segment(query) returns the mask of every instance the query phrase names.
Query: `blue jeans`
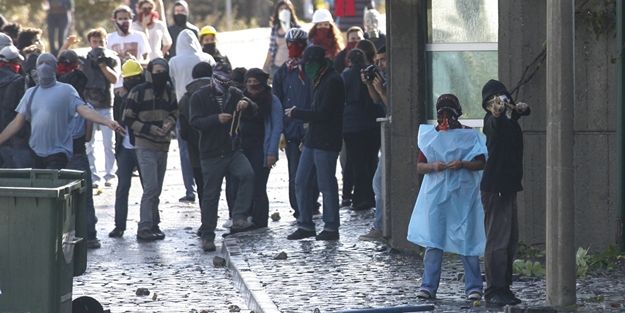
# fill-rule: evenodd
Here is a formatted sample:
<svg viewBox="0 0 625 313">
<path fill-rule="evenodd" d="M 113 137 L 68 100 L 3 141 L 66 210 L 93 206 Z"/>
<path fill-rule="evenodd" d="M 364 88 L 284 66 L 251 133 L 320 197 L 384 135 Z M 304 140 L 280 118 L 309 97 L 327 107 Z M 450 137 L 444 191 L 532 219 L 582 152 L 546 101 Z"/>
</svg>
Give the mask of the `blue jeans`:
<svg viewBox="0 0 625 313">
<path fill-rule="evenodd" d="M 313 221 L 313 214 L 314 200 L 310 191 L 313 187 L 316 172 L 317 185 L 323 196 L 323 212 L 324 230 L 333 231 L 337 231 L 340 225 L 339 208 L 338 185 L 336 178 L 336 167 L 339 152 L 316 149 L 305 146 L 301 154 L 299 166 L 297 171 L 295 184 L 298 206 L 300 210 L 300 215 L 298 219 L 298 228 L 310 231 L 315 230 L 315 224 Z"/>
<path fill-rule="evenodd" d="M 373 225 L 374 228 L 382 232 L 383 230 L 383 221 L 384 211 L 383 204 L 382 183 L 382 179 L 381 174 L 382 170 L 383 162 L 382 158 L 380 157 L 378 162 L 378 166 L 374 175 L 372 183 L 372 187 L 375 195 L 375 206 L 376 210 L 375 219 Z"/>
<path fill-rule="evenodd" d="M 194 180 L 194 176 L 192 167 L 191 167 L 188 155 L 187 142 L 180 137 L 180 124 L 179 121 L 176 125 L 176 132 L 179 149 L 181 165 L 181 169 L 183 177 L 183 181 L 185 188 L 187 197 L 195 198 Z"/>
<path fill-rule="evenodd" d="M 15 147 L 11 150 L 13 158 L 15 168 L 35 168 L 35 160 L 36 154 L 29 148 L 15 148 Z"/>
<path fill-rule="evenodd" d="M 301 152 L 299 147 L 302 141 L 295 139 L 287 140 L 285 152 L 287 158 L 289 179 L 289 200 L 291 207 L 294 211 L 294 217 L 297 219 L 300 215 L 298 207 L 296 194 L 295 187 L 295 183 L 296 175 L 301 155 Z M 317 202 L 319 194 L 319 189 L 317 184 L 316 176 L 313 180 L 313 187 L 310 191 L 314 202 L 313 210 L 319 210 L 320 204 Z"/>
<path fill-rule="evenodd" d="M 128 149 L 120 145 L 116 155 L 117 165 L 118 163 L 117 172 L 118 182 L 116 190 L 115 207 L 115 227 L 121 230 L 126 230 L 126 225 L 128 213 L 128 205 L 129 191 L 131 186 L 132 174 L 135 167 L 138 167 L 135 150 L 133 149 Z"/>
<path fill-rule="evenodd" d="M 427 290 L 435 298 L 439 284 L 441 275 L 442 258 L 443 252 L 441 249 L 433 248 L 427 248 L 425 252 L 423 260 L 424 266 L 424 271 L 422 281 L 421 289 Z M 464 267 L 465 293 L 467 296 L 474 291 L 483 292 L 483 285 L 478 256 L 461 256 Z"/>
<path fill-rule="evenodd" d="M 97 239 L 97 232 L 95 226 L 97 222 L 97 218 L 95 214 L 94 204 L 93 199 L 93 188 L 91 188 L 92 183 L 90 167 L 88 157 L 85 155 L 75 156 L 67 163 L 67 168 L 70 169 L 84 171 L 87 189 L 86 187 L 86 208 L 87 230 L 88 240 Z"/>
<path fill-rule="evenodd" d="M 234 204 L 232 216 L 235 221 L 246 218 L 252 199 L 254 184 L 254 172 L 249 162 L 241 150 L 237 150 L 232 155 L 210 158 L 201 160 L 201 166 L 204 182 L 204 187 L 202 203 L 200 206 L 201 210 L 201 220 L 202 224 L 200 230 L 203 239 L 214 241 L 215 237 L 215 232 L 218 216 L 218 207 L 222 184 L 227 172 L 238 178 L 239 184 L 236 199 Z"/>
<path fill-rule="evenodd" d="M 159 225 L 160 221 L 160 214 L 158 208 L 160 201 L 159 199 L 161 192 L 167 165 L 167 151 L 158 151 L 147 148 L 135 148 L 137 160 L 142 176 L 143 192 L 140 207 L 140 221 L 138 225 L 138 231 L 149 230 Z"/>
</svg>

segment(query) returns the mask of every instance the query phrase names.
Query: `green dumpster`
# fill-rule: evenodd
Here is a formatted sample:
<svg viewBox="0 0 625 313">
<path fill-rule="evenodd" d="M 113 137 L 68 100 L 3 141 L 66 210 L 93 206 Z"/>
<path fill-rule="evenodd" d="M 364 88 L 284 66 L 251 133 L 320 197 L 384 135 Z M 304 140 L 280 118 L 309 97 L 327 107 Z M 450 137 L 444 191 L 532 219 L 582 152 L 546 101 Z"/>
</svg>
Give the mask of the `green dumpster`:
<svg viewBox="0 0 625 313">
<path fill-rule="evenodd" d="M 0 312 L 61 313 L 72 313 L 72 291 L 73 277 L 85 273 L 87 260 L 86 237 L 86 205 L 84 172 L 69 170 L 46 170 L 15 169 L 11 170 L 0 170 Z"/>
</svg>

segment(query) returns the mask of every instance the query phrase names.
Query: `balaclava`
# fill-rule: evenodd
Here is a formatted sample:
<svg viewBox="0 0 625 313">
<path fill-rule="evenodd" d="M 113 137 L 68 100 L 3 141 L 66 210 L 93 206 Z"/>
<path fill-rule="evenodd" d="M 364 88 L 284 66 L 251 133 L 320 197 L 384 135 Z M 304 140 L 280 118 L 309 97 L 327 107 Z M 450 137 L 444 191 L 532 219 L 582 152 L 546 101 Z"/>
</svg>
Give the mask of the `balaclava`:
<svg viewBox="0 0 625 313">
<path fill-rule="evenodd" d="M 213 85 L 216 91 L 219 96 L 224 95 L 232 84 L 231 75 L 231 67 L 227 64 L 221 63 L 217 63 L 213 69 Z"/>
<path fill-rule="evenodd" d="M 174 5 L 174 9 L 177 6 L 181 6 L 185 8 L 185 13 L 183 14 L 175 14 L 173 15 L 174 21 L 176 25 L 182 28 L 186 27 L 186 26 L 188 19 L 188 6 L 186 2 L 187 1 L 182 0 L 180 1 L 176 1 Z"/>
<path fill-rule="evenodd" d="M 56 59 L 53 54 L 47 53 L 43 53 L 38 57 L 37 62 L 37 72 L 39 79 L 39 85 L 43 88 L 48 88 L 53 87 L 56 83 L 56 73 L 57 63 Z"/>
<path fill-rule="evenodd" d="M 168 64 L 166 60 L 162 58 L 158 58 L 151 61 L 148 66 L 148 71 L 150 72 L 154 89 L 157 94 L 162 94 L 166 86 L 170 79 L 169 72 L 169 68 Z M 153 73 L 153 67 L 158 64 L 164 66 L 166 69 L 166 71 L 158 73 Z"/>
<path fill-rule="evenodd" d="M 452 94 L 444 94 L 438 97 L 436 106 L 437 112 L 437 120 L 438 124 L 436 128 L 437 131 L 444 130 L 454 129 L 458 128 L 462 128 L 462 126 L 458 119 L 462 114 L 462 109 L 456 96 Z"/>
</svg>

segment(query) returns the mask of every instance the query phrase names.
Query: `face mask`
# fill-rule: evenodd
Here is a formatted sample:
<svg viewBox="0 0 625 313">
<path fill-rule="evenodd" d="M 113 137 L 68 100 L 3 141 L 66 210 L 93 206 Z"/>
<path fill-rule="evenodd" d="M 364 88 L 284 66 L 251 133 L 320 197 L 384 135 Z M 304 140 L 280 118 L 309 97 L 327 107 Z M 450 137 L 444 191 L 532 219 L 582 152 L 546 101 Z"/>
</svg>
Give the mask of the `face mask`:
<svg viewBox="0 0 625 313">
<path fill-rule="evenodd" d="M 265 90 L 264 85 L 260 83 L 253 85 L 247 85 L 246 87 L 246 91 L 249 95 L 252 100 L 256 100 L 257 99 L 259 94 L 264 90 Z"/>
<path fill-rule="evenodd" d="M 320 62 L 310 62 L 305 65 L 305 71 L 308 76 L 312 79 L 314 80 L 318 72 L 322 65 L 322 63 Z"/>
<path fill-rule="evenodd" d="M 7 64 L 15 73 L 19 73 L 21 66 L 20 64 L 14 63 L 7 63 Z"/>
<path fill-rule="evenodd" d="M 42 63 L 37 66 L 37 72 L 39 79 L 39 84 L 44 88 L 48 88 L 54 86 L 56 82 L 56 71 L 55 73 L 56 68 L 52 65 L 46 63 Z"/>
<path fill-rule="evenodd" d="M 121 34 L 122 35 L 127 35 L 129 31 L 130 23 L 128 20 L 117 20 L 116 23 L 116 27 Z"/>
<path fill-rule="evenodd" d="M 215 72 L 214 74 L 213 72 L 213 85 L 218 95 L 224 95 L 232 83 L 232 81 L 228 76 L 224 75 L 219 72 Z"/>
<path fill-rule="evenodd" d="M 78 68 L 78 64 L 77 63 L 73 63 L 67 64 L 62 63 L 58 64 L 56 72 L 61 75 L 69 73 Z"/>
<path fill-rule="evenodd" d="M 155 90 L 160 92 L 164 90 L 166 85 L 169 80 L 169 73 L 167 72 L 162 72 L 158 73 L 154 73 L 150 76 L 152 76 L 152 82 Z"/>
<path fill-rule="evenodd" d="M 348 42 L 347 45 L 347 49 L 348 51 L 354 49 L 356 46 L 358 42 L 356 41 L 354 42 Z"/>
<path fill-rule="evenodd" d="M 462 126 L 458 120 L 457 116 L 453 114 L 451 114 L 447 111 L 444 111 L 437 115 L 437 121 L 438 123 L 437 130 L 447 130 L 452 129 L 461 128 Z"/>
<path fill-rule="evenodd" d="M 289 47 L 288 48 L 289 54 L 289 58 L 299 58 L 301 57 L 304 50 L 304 48 L 299 44 L 295 43 L 291 43 Z"/>
<path fill-rule="evenodd" d="M 211 56 L 215 56 L 214 55 L 216 51 L 216 43 L 209 43 L 203 45 L 203 52 L 210 54 Z"/>
<path fill-rule="evenodd" d="M 287 9 L 280 11 L 279 14 L 278 13 L 281 28 L 286 32 L 290 29 L 291 15 L 290 11 Z"/>
<path fill-rule="evenodd" d="M 327 39 L 330 29 L 328 28 L 317 28 L 315 33 L 314 36 L 314 41 L 315 43 L 320 42 L 326 39 Z"/>
<path fill-rule="evenodd" d="M 186 26 L 187 20 L 187 15 L 185 14 L 174 14 L 174 20 L 175 24 L 181 27 L 182 27 Z"/>
<path fill-rule="evenodd" d="M 142 82 L 140 77 L 127 77 L 129 78 L 125 78 L 123 82 L 123 87 L 129 92 L 136 86 L 140 84 Z"/>
<path fill-rule="evenodd" d="M 364 20 L 365 28 L 368 34 L 369 38 L 369 40 L 374 41 L 378 40 L 379 36 L 378 23 L 378 15 L 377 11 L 371 10 L 367 10 L 364 15 Z"/>
</svg>

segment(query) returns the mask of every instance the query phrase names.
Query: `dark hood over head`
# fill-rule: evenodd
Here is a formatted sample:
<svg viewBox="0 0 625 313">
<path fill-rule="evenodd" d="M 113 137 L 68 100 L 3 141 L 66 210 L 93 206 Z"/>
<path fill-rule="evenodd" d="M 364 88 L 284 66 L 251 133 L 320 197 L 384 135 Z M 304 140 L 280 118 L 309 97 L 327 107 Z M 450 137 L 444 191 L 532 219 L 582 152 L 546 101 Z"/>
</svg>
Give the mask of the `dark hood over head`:
<svg viewBox="0 0 625 313">
<path fill-rule="evenodd" d="M 163 65 L 168 73 L 170 70 L 168 62 L 165 59 L 161 58 L 156 58 L 148 63 L 146 74 L 146 81 L 152 83 L 153 83 L 152 74 L 153 69 L 154 65 L 158 64 Z"/>
<path fill-rule="evenodd" d="M 505 94 L 512 102 L 512 98 L 505 85 L 501 82 L 497 80 L 491 79 L 484 86 L 482 90 L 482 96 L 483 100 L 482 103 L 482 107 L 488 112 L 490 112 L 486 107 L 489 98 L 496 94 Z"/>
</svg>

